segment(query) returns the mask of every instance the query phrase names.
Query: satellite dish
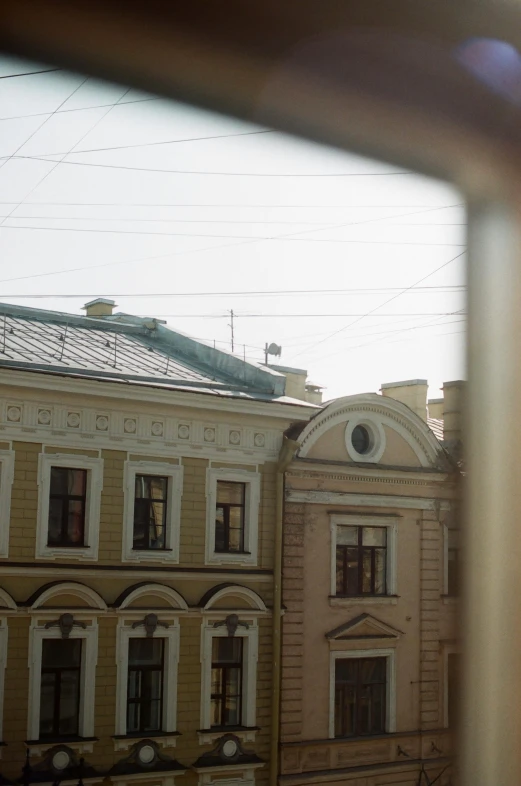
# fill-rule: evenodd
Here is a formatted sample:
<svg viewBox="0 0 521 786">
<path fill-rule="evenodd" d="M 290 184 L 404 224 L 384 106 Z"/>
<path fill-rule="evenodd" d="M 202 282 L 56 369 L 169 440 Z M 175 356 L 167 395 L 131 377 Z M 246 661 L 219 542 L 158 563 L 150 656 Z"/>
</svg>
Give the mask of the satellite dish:
<svg viewBox="0 0 521 786">
<path fill-rule="evenodd" d="M 268 348 L 268 354 L 280 357 L 282 349 L 282 347 L 274 343 L 271 343 Z"/>
</svg>

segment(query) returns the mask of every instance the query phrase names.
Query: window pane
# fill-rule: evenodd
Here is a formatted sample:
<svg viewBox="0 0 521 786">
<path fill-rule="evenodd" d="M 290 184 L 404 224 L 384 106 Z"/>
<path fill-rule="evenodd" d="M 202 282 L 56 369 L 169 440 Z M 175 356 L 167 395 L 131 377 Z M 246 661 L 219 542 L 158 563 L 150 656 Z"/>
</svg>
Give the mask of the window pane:
<svg viewBox="0 0 521 786">
<path fill-rule="evenodd" d="M 40 735 L 48 735 L 52 733 L 53 729 L 54 705 L 55 677 L 55 673 L 43 673 L 41 679 L 40 702 Z"/>
<path fill-rule="evenodd" d="M 358 541 L 358 527 L 350 526 L 337 526 L 337 545 L 357 545 Z"/>
<path fill-rule="evenodd" d="M 142 731 L 156 731 L 161 729 L 161 704 L 160 700 L 155 700 L 142 705 Z"/>
<path fill-rule="evenodd" d="M 364 546 L 386 546 L 386 527 L 364 527 L 363 530 L 362 541 Z"/>
<path fill-rule="evenodd" d="M 68 495 L 68 486 L 67 469 L 63 468 L 51 467 L 50 486 L 50 490 L 51 494 L 64 495 Z"/>
<path fill-rule="evenodd" d="M 457 549 L 459 546 L 459 531 L 454 529 L 447 530 L 448 546 L 450 548 Z"/>
<path fill-rule="evenodd" d="M 351 659 L 340 659 L 335 661 L 335 682 L 354 682 L 356 678 L 357 660 L 349 658 Z"/>
<path fill-rule="evenodd" d="M 79 695 L 80 691 L 80 676 L 79 669 L 75 671 L 66 671 L 61 673 L 60 697 L 59 710 L 60 715 L 59 726 L 59 732 L 63 734 L 78 734 L 78 728 Z"/>
<path fill-rule="evenodd" d="M 127 713 L 127 733 L 139 731 L 140 717 L 140 704 L 136 703 L 128 704 Z"/>
<path fill-rule="evenodd" d="M 154 701 L 160 699 L 162 690 L 162 674 L 161 669 L 159 669 L 143 672 L 143 696 Z"/>
<path fill-rule="evenodd" d="M 236 697 L 228 696 L 226 701 L 225 710 L 225 714 L 224 721 L 225 725 L 239 725 L 240 721 L 239 717 L 240 715 L 240 698 Z"/>
<path fill-rule="evenodd" d="M 217 504 L 221 503 L 239 505 L 244 505 L 245 493 L 245 483 L 218 481 L 217 484 Z"/>
<path fill-rule="evenodd" d="M 375 552 L 375 594 L 386 594 L 386 552 L 382 549 L 377 549 Z"/>
<path fill-rule="evenodd" d="M 212 661 L 215 663 L 239 663 L 242 659 L 242 638 L 238 637 L 214 637 L 212 643 Z"/>
<path fill-rule="evenodd" d="M 85 496 L 86 490 L 87 470 L 71 469 L 67 469 L 67 476 L 68 494 L 75 496 Z"/>
<path fill-rule="evenodd" d="M 134 508 L 133 549 L 145 549 L 147 546 L 148 522 L 148 501 L 145 499 L 135 499 Z"/>
<path fill-rule="evenodd" d="M 369 659 L 362 659 L 359 661 L 360 677 L 361 682 L 365 683 L 372 682 L 381 682 L 385 681 L 386 673 L 386 665 L 385 658 L 373 658 Z"/>
<path fill-rule="evenodd" d="M 368 594 L 372 593 L 372 557 L 373 549 L 364 549 L 362 558 L 363 560 L 362 587 L 362 591 L 364 594 Z"/>
<path fill-rule="evenodd" d="M 335 692 L 335 737 L 351 736 L 355 734 L 355 711 L 356 707 L 355 700 L 355 687 L 346 684 L 342 685 L 337 685 Z"/>
<path fill-rule="evenodd" d="M 70 544 L 79 545 L 83 545 L 84 535 L 84 505 L 83 501 L 69 500 L 68 505 L 67 538 Z"/>
<path fill-rule="evenodd" d="M 243 551 L 243 530 L 244 508 L 234 507 L 229 508 L 229 551 Z"/>
<path fill-rule="evenodd" d="M 81 660 L 81 639 L 44 639 L 42 643 L 42 668 L 64 668 L 79 667 Z"/>
<path fill-rule="evenodd" d="M 222 703 L 221 699 L 216 697 L 211 699 L 211 709 L 210 722 L 211 726 L 221 726 L 221 711 Z"/>
<path fill-rule="evenodd" d="M 215 551 L 224 551 L 226 544 L 226 537 L 225 533 L 226 531 L 224 519 L 224 512 L 223 508 L 216 508 L 215 536 Z"/>
<path fill-rule="evenodd" d="M 62 517 L 64 500 L 56 498 L 51 498 L 49 501 L 48 537 L 48 544 L 51 545 L 58 543 L 62 540 Z"/>
<path fill-rule="evenodd" d="M 136 475 L 135 480 L 135 497 L 138 498 L 157 499 L 164 500 L 167 496 L 167 490 L 168 478 L 159 476 L 145 475 Z"/>
<path fill-rule="evenodd" d="M 128 699 L 132 699 L 139 698 L 141 694 L 141 676 L 142 672 L 138 670 L 129 670 L 128 678 L 127 697 Z"/>
<path fill-rule="evenodd" d="M 135 666 L 144 665 L 150 666 L 155 665 L 159 666 L 162 664 L 163 642 L 163 638 L 131 638 L 129 641 L 129 665 Z"/>
</svg>

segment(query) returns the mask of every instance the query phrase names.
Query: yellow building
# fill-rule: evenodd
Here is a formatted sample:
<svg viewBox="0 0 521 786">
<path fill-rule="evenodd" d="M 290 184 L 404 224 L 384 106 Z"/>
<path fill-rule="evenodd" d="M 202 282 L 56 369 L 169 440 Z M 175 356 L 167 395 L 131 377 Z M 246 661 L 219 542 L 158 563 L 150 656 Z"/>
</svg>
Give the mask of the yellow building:
<svg viewBox="0 0 521 786">
<path fill-rule="evenodd" d="M 458 466 L 435 435 L 443 439 L 443 420 L 450 421 L 449 436 L 452 447 L 457 441 L 460 382 L 444 386 L 444 401 L 427 414 L 427 382 L 416 380 L 382 386 L 383 395 L 369 394 L 349 396 L 329 403 L 299 432 L 296 454 L 287 469 L 284 535 L 283 598 L 285 609 L 283 624 L 280 786 L 334 786 L 418 786 L 436 782 L 441 786 L 453 783 L 451 727 L 454 723 L 454 698 L 457 679 L 456 596 L 458 577 Z"/>
<path fill-rule="evenodd" d="M 166 328 L 162 323 L 113 313 L 113 302 L 100 299 L 86 305 L 86 317 L 4 305 L 0 307 L 0 636 L 0 770 L 5 779 L 19 779 L 25 762 L 25 783 L 132 783 L 171 786 L 175 783 L 242 786 L 268 781 L 272 697 L 272 642 L 277 465 L 283 432 L 295 421 L 307 420 L 317 407 L 285 396 L 285 374 L 241 359 Z"/>
</svg>

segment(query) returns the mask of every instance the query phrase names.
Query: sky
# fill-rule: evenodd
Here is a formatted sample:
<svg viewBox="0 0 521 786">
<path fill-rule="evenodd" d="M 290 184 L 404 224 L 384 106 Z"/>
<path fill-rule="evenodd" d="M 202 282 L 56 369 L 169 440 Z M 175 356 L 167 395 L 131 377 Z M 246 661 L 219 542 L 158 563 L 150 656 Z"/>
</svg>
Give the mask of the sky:
<svg viewBox="0 0 521 786">
<path fill-rule="evenodd" d="M 360 392 L 378 391 L 381 383 L 412 379 L 428 379 L 430 397 L 439 397 L 442 382 L 464 378 L 466 212 L 462 197 L 452 186 L 374 161 L 134 90 L 60 70 L 17 76 L 53 67 L 6 57 L 0 59 L 0 302 L 81 314 L 84 303 L 98 296 L 115 299 L 118 311 L 161 318 L 173 328 L 231 351 L 231 310 L 233 314 L 234 352 L 263 363 L 265 343 L 282 346 L 282 354 L 269 361 L 308 370 L 308 381 L 324 387 L 324 400 Z"/>
</svg>

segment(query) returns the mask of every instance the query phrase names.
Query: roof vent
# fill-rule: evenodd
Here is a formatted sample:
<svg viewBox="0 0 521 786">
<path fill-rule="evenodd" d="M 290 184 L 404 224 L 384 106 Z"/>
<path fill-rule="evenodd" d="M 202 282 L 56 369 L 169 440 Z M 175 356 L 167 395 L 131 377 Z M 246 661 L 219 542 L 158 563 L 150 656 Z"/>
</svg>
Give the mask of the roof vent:
<svg viewBox="0 0 521 786">
<path fill-rule="evenodd" d="M 102 298 L 97 298 L 85 304 L 83 308 L 86 312 L 86 317 L 102 317 L 111 316 L 116 305 L 115 301 L 113 300 Z"/>
</svg>

